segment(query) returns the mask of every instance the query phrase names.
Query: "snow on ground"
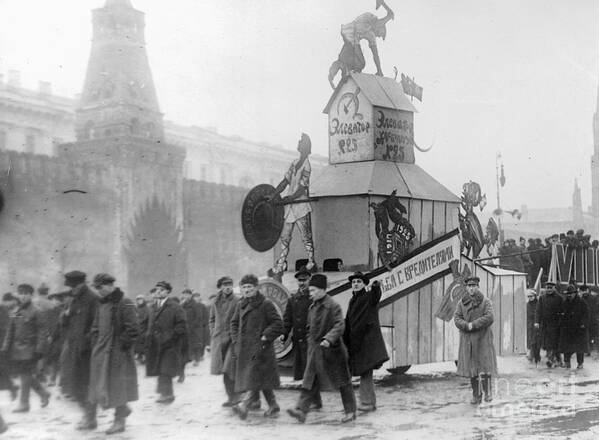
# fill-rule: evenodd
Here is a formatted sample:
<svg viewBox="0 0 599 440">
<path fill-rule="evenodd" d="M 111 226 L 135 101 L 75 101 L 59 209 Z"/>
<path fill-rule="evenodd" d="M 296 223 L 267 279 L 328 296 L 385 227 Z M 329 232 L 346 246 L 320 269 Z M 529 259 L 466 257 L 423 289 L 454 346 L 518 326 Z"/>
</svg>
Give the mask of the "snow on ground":
<svg viewBox="0 0 599 440">
<path fill-rule="evenodd" d="M 494 382 L 495 396 L 493 402 L 476 407 L 468 404 L 471 396 L 469 380 L 456 376 L 454 362 L 414 366 L 404 376 L 390 376 L 378 370 L 376 390 L 378 403 L 377 412 L 360 415 L 356 421 L 345 425 L 339 424 L 342 408 L 338 393 L 323 392 L 324 410 L 311 412 L 303 425 L 287 415 L 285 410 L 294 406 L 299 394 L 298 384 L 283 376 L 283 387 L 275 393 L 283 412 L 278 419 L 265 419 L 260 412 L 252 412 L 246 421 L 239 420 L 230 409 L 220 407 L 225 398 L 221 377 L 209 375 L 209 357 L 197 367 L 188 366 L 186 383 L 175 385 L 176 401 L 168 407 L 154 403 L 155 379 L 145 377 L 143 367 L 139 368 L 140 384 L 140 401 L 132 403 L 133 413 L 129 418 L 126 433 L 112 437 L 122 439 L 213 439 L 260 440 L 276 437 L 292 440 L 319 439 L 355 440 L 382 439 L 494 439 L 503 438 L 536 439 L 553 438 L 596 439 L 599 431 L 599 357 L 586 358 L 584 370 L 548 369 L 542 365 L 535 369 L 523 356 L 498 358 L 500 375 Z M 81 414 L 76 405 L 62 398 L 54 386 L 50 405 L 44 409 L 39 408 L 39 398 L 32 393 L 30 414 L 12 414 L 10 410 L 16 406 L 5 393 L 0 398 L 0 409 L 10 429 L 2 438 L 11 439 L 57 440 L 106 438 L 104 431 L 112 422 L 112 410 L 100 412 L 98 430 L 83 434 L 73 429 Z"/>
</svg>

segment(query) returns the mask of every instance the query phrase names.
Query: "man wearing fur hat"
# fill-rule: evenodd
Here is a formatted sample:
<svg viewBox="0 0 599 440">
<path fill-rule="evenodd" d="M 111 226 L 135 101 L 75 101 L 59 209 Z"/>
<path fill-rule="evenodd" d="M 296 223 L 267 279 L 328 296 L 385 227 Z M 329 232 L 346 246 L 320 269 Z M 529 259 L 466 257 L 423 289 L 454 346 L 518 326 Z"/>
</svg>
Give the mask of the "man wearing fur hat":
<svg viewBox="0 0 599 440">
<path fill-rule="evenodd" d="M 125 421 L 131 410 L 126 403 L 138 400 L 138 394 L 137 373 L 133 350 L 139 329 L 134 303 L 124 296 L 123 292 L 115 285 L 115 277 L 105 273 L 100 273 L 94 277 L 93 286 L 100 296 L 99 305 L 91 330 L 92 340 L 92 346 L 89 399 L 91 405 L 100 405 L 104 408 L 115 408 L 113 425 L 107 430 L 105 434 L 113 434 L 125 431 Z"/>
<path fill-rule="evenodd" d="M 326 292 L 327 284 L 327 276 L 320 274 L 314 274 L 309 282 L 309 295 L 313 302 L 309 309 L 308 320 L 308 351 L 307 364 L 303 377 L 302 390 L 296 408 L 288 410 L 288 413 L 302 423 L 304 423 L 312 402 L 320 398 L 320 389 L 339 389 L 345 414 L 340 422 L 345 423 L 355 419 L 356 401 L 351 382 L 351 375 L 349 371 L 347 350 L 343 342 L 343 335 L 345 324 L 341 308 Z"/>
<path fill-rule="evenodd" d="M 244 275 L 239 284 L 243 297 L 237 304 L 232 315 L 230 324 L 233 349 L 236 358 L 235 385 L 236 392 L 247 392 L 243 400 L 232 408 L 242 420 L 246 418 L 249 410 L 249 405 L 254 401 L 256 392 L 262 391 L 269 406 L 263 416 L 268 417 L 276 417 L 280 411 L 273 390 L 279 386 L 280 382 L 273 343 L 283 332 L 283 325 L 281 317 L 274 304 L 261 293 L 258 288 L 258 279 L 254 274 Z"/>
<path fill-rule="evenodd" d="M 578 294 L 578 288 L 574 285 L 569 285 L 566 290 L 561 313 L 562 313 L 559 326 L 559 338 L 558 351 L 564 354 L 564 368 L 570 369 L 571 365 L 570 361 L 572 354 L 576 353 L 577 365 L 577 369 L 583 369 L 584 356 L 589 350 L 588 328 L 589 318 L 589 309 L 586 303 Z"/>
<path fill-rule="evenodd" d="M 61 318 L 64 329 L 64 348 L 61 357 L 61 385 L 64 393 L 73 397 L 84 408 L 84 416 L 76 428 L 82 430 L 95 429 L 97 425 L 96 420 L 95 407 L 90 406 L 87 399 L 89 384 L 91 349 L 91 328 L 97 310 L 99 298 L 86 284 L 86 274 L 80 271 L 73 271 L 65 274 L 65 285 L 72 289 Z"/>
<path fill-rule="evenodd" d="M 541 347 L 545 349 L 547 354 L 547 367 L 551 368 L 555 365 L 563 365 L 561 359 L 558 348 L 560 330 L 559 326 L 563 305 L 562 297 L 557 292 L 555 282 L 546 282 L 546 292 L 539 298 L 535 316 L 535 328 L 540 329 L 541 335 Z"/>
<path fill-rule="evenodd" d="M 217 282 L 218 293 L 210 308 L 209 325 L 211 337 L 210 349 L 211 355 L 211 374 L 216 375 L 223 374 L 223 380 L 228 399 L 224 402 L 222 406 L 227 407 L 231 407 L 236 404 L 238 400 L 238 396 L 235 390 L 235 380 L 234 361 L 232 361 L 230 323 L 232 314 L 239 299 L 233 292 L 233 280 L 228 276 L 223 276 Z"/>
<path fill-rule="evenodd" d="M 295 275 L 298 285 L 298 291 L 288 299 L 283 317 L 284 329 L 283 340 L 288 339 L 290 332 L 292 338 L 294 353 L 294 380 L 301 380 L 305 369 L 307 357 L 308 341 L 307 335 L 308 331 L 308 316 L 309 308 L 312 303 L 309 291 L 309 281 L 312 274 L 303 266 Z M 322 407 L 322 401 L 318 391 L 315 395 L 314 405 L 318 408 Z"/>
<path fill-rule="evenodd" d="M 146 376 L 151 377 L 157 377 L 157 392 L 159 396 L 156 402 L 163 404 L 171 404 L 175 398 L 173 388 L 172 379 L 181 373 L 184 361 L 182 347 L 186 337 L 187 327 L 183 310 L 175 300 L 169 296 L 172 290 L 171 284 L 165 281 L 159 281 L 155 287 L 156 291 L 157 305 L 153 308 L 149 319 L 148 332 L 146 338 L 147 349 L 146 356 Z"/>
<path fill-rule="evenodd" d="M 478 287 L 480 279 L 476 277 L 470 277 L 465 280 L 467 292 L 458 304 L 454 317 L 454 322 L 460 333 L 460 337 L 457 374 L 470 378 L 473 395 L 471 403 L 475 405 L 482 403 L 482 396 L 481 387 L 485 395 L 484 400 L 489 403 L 492 399 L 491 376 L 497 374 L 497 365 L 491 326 L 494 320 L 492 302 L 480 292 Z"/>
<path fill-rule="evenodd" d="M 356 272 L 348 278 L 352 288 L 352 297 L 349 304 L 345 320 L 344 340 L 349 352 L 349 362 L 350 370 L 353 376 L 360 376 L 360 383 L 359 392 L 360 404 L 358 410 L 366 412 L 376 410 L 376 398 L 373 379 L 373 370 L 379 368 L 389 359 L 381 332 L 378 313 L 378 307 L 382 292 L 379 284 L 376 280 L 368 292 L 365 287 L 369 284 L 369 278 L 360 272 Z"/>
</svg>

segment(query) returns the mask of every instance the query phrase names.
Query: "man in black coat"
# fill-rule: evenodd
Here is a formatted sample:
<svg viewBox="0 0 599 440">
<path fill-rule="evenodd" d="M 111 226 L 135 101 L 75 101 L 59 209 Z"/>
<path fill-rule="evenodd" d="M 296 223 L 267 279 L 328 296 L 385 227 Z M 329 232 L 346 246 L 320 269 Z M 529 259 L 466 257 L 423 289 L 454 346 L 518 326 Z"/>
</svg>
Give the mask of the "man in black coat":
<svg viewBox="0 0 599 440">
<path fill-rule="evenodd" d="M 308 332 L 307 323 L 309 309 L 312 302 L 310 296 L 308 287 L 311 274 L 304 265 L 295 275 L 298 285 L 298 291 L 290 297 L 287 302 L 283 318 L 284 332 L 282 336 L 284 342 L 288 338 L 290 333 L 292 338 L 294 355 L 294 380 L 301 380 L 306 366 L 308 342 L 307 335 Z M 315 399 L 314 404 L 316 408 L 322 408 L 321 394 L 317 391 L 314 395 Z"/>
<path fill-rule="evenodd" d="M 306 337 L 309 345 L 307 364 L 304 374 L 301 394 L 295 408 L 287 410 L 289 414 L 303 423 L 311 405 L 316 399 L 320 399 L 320 389 L 339 389 L 345 414 L 340 422 L 345 423 L 355 419 L 356 401 L 351 382 L 351 376 L 347 362 L 348 358 L 347 351 L 342 339 L 345 325 L 341 308 L 326 292 L 327 284 L 326 275 L 316 274 L 309 281 L 309 294 L 313 302 L 308 315 L 308 333 Z"/>
<path fill-rule="evenodd" d="M 40 396 L 42 408 L 48 405 L 50 395 L 41 384 L 35 374 L 37 362 L 45 355 L 47 337 L 46 326 L 41 312 L 32 302 L 34 288 L 28 284 L 22 284 L 17 287 L 17 295 L 19 302 L 18 308 L 11 314 L 9 327 L 4 340 L 1 351 L 7 354 L 12 367 L 20 375 L 21 387 L 20 405 L 12 412 L 28 412 L 30 408 L 29 402 L 30 390 L 32 389 Z"/>
<path fill-rule="evenodd" d="M 583 366 L 585 353 L 589 351 L 588 334 L 589 308 L 582 298 L 578 297 L 578 288 L 574 285 L 569 285 L 565 293 L 567 298 L 563 301 L 562 310 L 562 314 L 560 322 L 559 352 L 564 354 L 564 367 L 569 369 L 571 365 L 570 360 L 573 353 L 576 353 L 577 363 L 577 368 L 582 370 Z"/>
<path fill-rule="evenodd" d="M 156 284 L 155 294 L 158 302 L 156 307 L 151 309 L 147 336 L 146 340 L 147 346 L 146 373 L 148 377 L 157 377 L 157 391 L 160 395 L 156 402 L 166 404 L 172 403 L 175 399 L 173 389 L 172 378 L 180 374 L 184 363 L 182 346 L 186 337 L 187 327 L 183 310 L 175 300 L 169 297 L 173 287 L 167 282 L 161 281 Z"/>
<path fill-rule="evenodd" d="M 61 385 L 64 393 L 73 397 L 84 409 L 84 415 L 82 421 L 78 424 L 77 429 L 82 430 L 88 430 L 97 428 L 95 406 L 90 405 L 87 399 L 88 393 L 90 373 L 91 343 L 91 329 L 97 310 L 99 298 L 86 284 L 86 274 L 79 271 L 73 271 L 65 274 L 65 285 L 72 289 L 67 303 L 61 317 L 64 333 L 64 347 L 61 359 Z"/>
<path fill-rule="evenodd" d="M 540 350 L 540 340 L 539 329 L 534 327 L 535 320 L 535 316 L 538 302 L 537 293 L 534 289 L 528 289 L 527 292 L 526 317 L 527 317 L 526 323 L 527 327 L 527 341 L 528 357 L 529 361 L 537 364 L 541 361 Z"/>
<path fill-rule="evenodd" d="M 360 272 L 356 272 L 348 278 L 352 286 L 352 297 L 350 301 L 345 320 L 345 327 L 344 340 L 349 352 L 349 364 L 352 375 L 361 377 L 359 390 L 360 404 L 357 410 L 364 411 L 374 411 L 376 407 L 376 398 L 373 379 L 373 370 L 379 368 L 389 359 L 379 324 L 378 307 L 381 295 L 381 290 L 378 282 L 374 282 L 369 292 L 365 288 L 369 282 L 368 277 Z"/>
<path fill-rule="evenodd" d="M 579 290 L 581 298 L 585 301 L 589 309 L 589 321 L 587 326 L 588 330 L 589 338 L 589 349 L 593 349 L 596 343 L 598 335 L 598 310 L 599 304 L 597 295 L 593 292 L 592 294 L 587 285 L 582 285 Z"/>
<path fill-rule="evenodd" d="M 134 353 L 136 358 L 143 364 L 145 361 L 145 337 L 147 332 L 149 316 L 149 308 L 146 300 L 143 295 L 138 295 L 136 298 L 136 305 L 135 309 L 136 311 L 139 328 L 139 333 L 135 343 Z"/>
<path fill-rule="evenodd" d="M 539 298 L 535 316 L 535 328 L 540 329 L 541 335 L 541 347 L 545 349 L 547 353 L 547 367 L 551 368 L 555 365 L 562 365 L 558 348 L 560 328 L 559 326 L 562 309 L 562 298 L 557 292 L 555 283 L 551 282 L 546 282 L 546 292 Z"/>
</svg>

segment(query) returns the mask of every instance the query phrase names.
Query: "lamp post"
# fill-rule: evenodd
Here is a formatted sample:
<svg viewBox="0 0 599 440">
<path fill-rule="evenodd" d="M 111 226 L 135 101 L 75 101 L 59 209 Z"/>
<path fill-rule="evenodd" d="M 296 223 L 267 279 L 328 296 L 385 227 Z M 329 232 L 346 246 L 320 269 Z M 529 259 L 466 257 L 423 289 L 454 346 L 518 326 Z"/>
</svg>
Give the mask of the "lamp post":
<svg viewBox="0 0 599 440">
<path fill-rule="evenodd" d="M 498 151 L 496 154 L 496 176 L 497 198 L 497 207 L 496 212 L 500 213 L 498 216 L 499 243 L 500 248 L 504 241 L 504 234 L 502 226 L 501 217 L 502 212 L 500 198 L 500 187 L 503 187 L 505 183 L 505 178 L 503 166 L 502 162 L 500 166 L 501 156 L 501 152 Z M 501 175 L 500 172 L 500 167 L 501 169 Z"/>
</svg>

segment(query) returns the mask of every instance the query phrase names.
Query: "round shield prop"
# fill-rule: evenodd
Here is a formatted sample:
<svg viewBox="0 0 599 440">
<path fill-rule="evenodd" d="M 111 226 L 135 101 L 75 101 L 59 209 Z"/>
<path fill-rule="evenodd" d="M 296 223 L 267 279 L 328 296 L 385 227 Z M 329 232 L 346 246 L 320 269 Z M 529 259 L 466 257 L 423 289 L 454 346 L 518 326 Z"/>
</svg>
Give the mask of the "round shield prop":
<svg viewBox="0 0 599 440">
<path fill-rule="evenodd" d="M 271 279 L 264 279 L 259 282 L 259 286 L 260 292 L 274 304 L 281 316 L 284 314 L 288 299 L 290 295 L 287 289 L 281 284 L 275 280 Z M 285 342 L 281 342 L 277 337 L 274 342 L 274 347 L 276 358 L 281 359 L 288 355 L 293 348 L 291 338 L 287 338 Z"/>
<path fill-rule="evenodd" d="M 284 223 L 284 207 L 281 203 L 281 199 L 279 195 L 273 196 L 275 193 L 275 189 L 272 185 L 266 184 L 262 184 L 255 187 L 247 194 L 242 207 L 241 220 L 244 237 L 251 248 L 259 252 L 264 252 L 273 248 L 280 236 Z M 267 200 L 272 197 L 272 200 Z"/>
</svg>

